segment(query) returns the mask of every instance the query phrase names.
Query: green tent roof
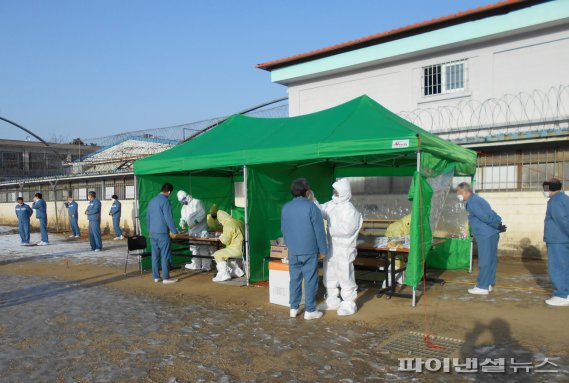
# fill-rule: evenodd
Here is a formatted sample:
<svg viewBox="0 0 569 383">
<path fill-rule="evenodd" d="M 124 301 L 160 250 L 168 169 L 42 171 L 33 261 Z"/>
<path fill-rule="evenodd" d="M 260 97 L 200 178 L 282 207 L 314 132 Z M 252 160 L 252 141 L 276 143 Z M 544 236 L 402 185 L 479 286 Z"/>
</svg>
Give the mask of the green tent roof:
<svg viewBox="0 0 569 383">
<path fill-rule="evenodd" d="M 141 175 L 223 168 L 248 165 L 304 161 L 326 159 L 337 162 L 348 161 L 359 161 L 363 164 L 379 163 L 387 159 L 391 166 L 408 166 L 413 157 L 404 155 L 417 152 L 420 135 L 421 151 L 429 154 L 438 159 L 456 163 L 459 174 L 473 175 L 476 167 L 476 153 L 444 140 L 423 130 L 388 110 L 367 96 L 362 96 L 343 104 L 317 113 L 288 118 L 258 118 L 239 115 L 234 115 L 218 126 L 189 141 L 155 155 L 136 161 L 134 166 L 135 174 Z"/>
</svg>

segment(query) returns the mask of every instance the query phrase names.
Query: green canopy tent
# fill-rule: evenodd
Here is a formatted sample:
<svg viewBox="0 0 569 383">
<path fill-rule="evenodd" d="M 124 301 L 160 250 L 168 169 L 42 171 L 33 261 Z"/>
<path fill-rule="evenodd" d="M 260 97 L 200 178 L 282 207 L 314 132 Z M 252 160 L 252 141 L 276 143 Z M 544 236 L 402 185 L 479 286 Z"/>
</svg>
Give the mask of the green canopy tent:
<svg viewBox="0 0 569 383">
<path fill-rule="evenodd" d="M 136 161 L 134 167 L 137 179 L 141 230 L 145 232 L 145 205 L 158 191 L 159 184 L 168 181 L 173 183 L 176 189 L 190 189 L 193 195 L 205 201 L 207 205 L 214 203 L 225 209 L 232 209 L 234 194 L 233 183 L 242 179 L 245 184 L 245 213 L 247 268 L 248 280 L 252 282 L 263 280 L 266 275 L 263 259 L 268 255 L 270 240 L 280 236 L 280 209 L 290 198 L 289 183 L 297 177 L 307 177 L 319 199 L 330 196 L 332 180 L 337 177 L 360 176 L 414 176 L 409 196 L 413 202 L 411 249 L 405 283 L 416 288 L 422 276 L 424 259 L 432 241 L 429 217 L 432 189 L 427 179 L 451 172 L 457 176 L 473 176 L 476 168 L 476 153 L 438 138 L 391 112 L 367 96 L 362 96 L 346 103 L 320 112 L 296 117 L 271 119 L 234 115 L 221 124 L 189 141 L 161 153 Z"/>
</svg>

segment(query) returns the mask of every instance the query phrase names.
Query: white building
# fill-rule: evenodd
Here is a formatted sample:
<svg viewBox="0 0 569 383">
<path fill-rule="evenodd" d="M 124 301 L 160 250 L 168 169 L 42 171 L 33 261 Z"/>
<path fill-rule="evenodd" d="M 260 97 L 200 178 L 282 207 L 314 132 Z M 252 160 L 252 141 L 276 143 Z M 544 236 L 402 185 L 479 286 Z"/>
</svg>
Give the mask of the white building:
<svg viewBox="0 0 569 383">
<path fill-rule="evenodd" d="M 539 191 L 545 179 L 554 176 L 566 181 L 566 191 L 569 184 L 569 0 L 510 0 L 404 27 L 321 49 L 257 65 L 270 72 L 272 81 L 287 86 L 289 96 L 289 115 L 295 116 L 325 109 L 366 94 L 388 108 L 427 130 L 479 152 L 479 167 L 476 182 L 477 188 L 503 218 L 510 230 L 501 239 L 501 254 L 542 256 L 545 252 L 542 236 L 546 202 Z"/>
</svg>

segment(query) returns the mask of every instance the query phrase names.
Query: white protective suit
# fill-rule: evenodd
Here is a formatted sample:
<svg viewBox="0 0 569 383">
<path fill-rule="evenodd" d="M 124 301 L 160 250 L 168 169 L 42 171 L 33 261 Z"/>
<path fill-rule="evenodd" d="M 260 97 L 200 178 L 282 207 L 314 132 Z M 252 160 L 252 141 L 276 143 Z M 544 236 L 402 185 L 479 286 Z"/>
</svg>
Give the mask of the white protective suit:
<svg viewBox="0 0 569 383">
<path fill-rule="evenodd" d="M 207 216 L 204 205 L 200 200 L 193 198 L 181 189 L 177 194 L 177 198 L 182 204 L 180 226 L 188 228 L 188 234 L 193 237 L 200 237 L 203 232 L 207 232 Z M 192 258 L 192 262 L 185 266 L 187 269 L 209 271 L 211 270 L 211 259 L 203 258 Z M 194 255 L 206 256 L 210 255 L 209 245 L 201 246 L 191 245 L 190 250 Z"/>
<path fill-rule="evenodd" d="M 351 188 L 348 179 L 340 179 L 332 185 L 338 196 L 334 195 L 331 201 L 320 206 L 316 200 L 315 202 L 320 208 L 324 218 L 328 223 L 328 238 L 329 252 L 324 261 L 324 273 L 323 280 L 327 291 L 326 300 L 318 307 L 322 310 L 337 310 L 338 315 L 351 315 L 357 312 L 356 300 L 357 292 L 353 263 L 357 254 L 356 246 L 359 233 L 363 223 L 362 215 L 358 212 L 350 201 L 351 197 Z M 341 299 L 338 297 L 341 292 Z"/>
</svg>

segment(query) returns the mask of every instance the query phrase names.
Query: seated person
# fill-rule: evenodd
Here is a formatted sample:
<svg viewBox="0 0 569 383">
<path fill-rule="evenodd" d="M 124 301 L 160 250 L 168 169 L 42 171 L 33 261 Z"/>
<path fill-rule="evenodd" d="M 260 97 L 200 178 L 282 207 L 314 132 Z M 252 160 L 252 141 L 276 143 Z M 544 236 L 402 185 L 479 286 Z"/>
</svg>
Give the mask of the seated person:
<svg viewBox="0 0 569 383">
<path fill-rule="evenodd" d="M 390 224 L 387 228 L 385 234 L 386 237 L 401 237 L 410 235 L 411 227 L 410 229 L 411 221 L 411 214 L 408 214 L 397 221 Z"/>
<path fill-rule="evenodd" d="M 223 227 L 223 231 L 220 237 L 221 242 L 226 247 L 217 251 L 213 255 L 217 264 L 218 273 L 212 281 L 217 282 L 229 281 L 232 277 L 242 277 L 244 273 L 235 260 L 230 258 L 235 258 L 242 257 L 243 253 L 243 246 L 244 236 L 240 223 L 223 210 L 218 210 L 217 215 L 219 221 Z"/>
</svg>

